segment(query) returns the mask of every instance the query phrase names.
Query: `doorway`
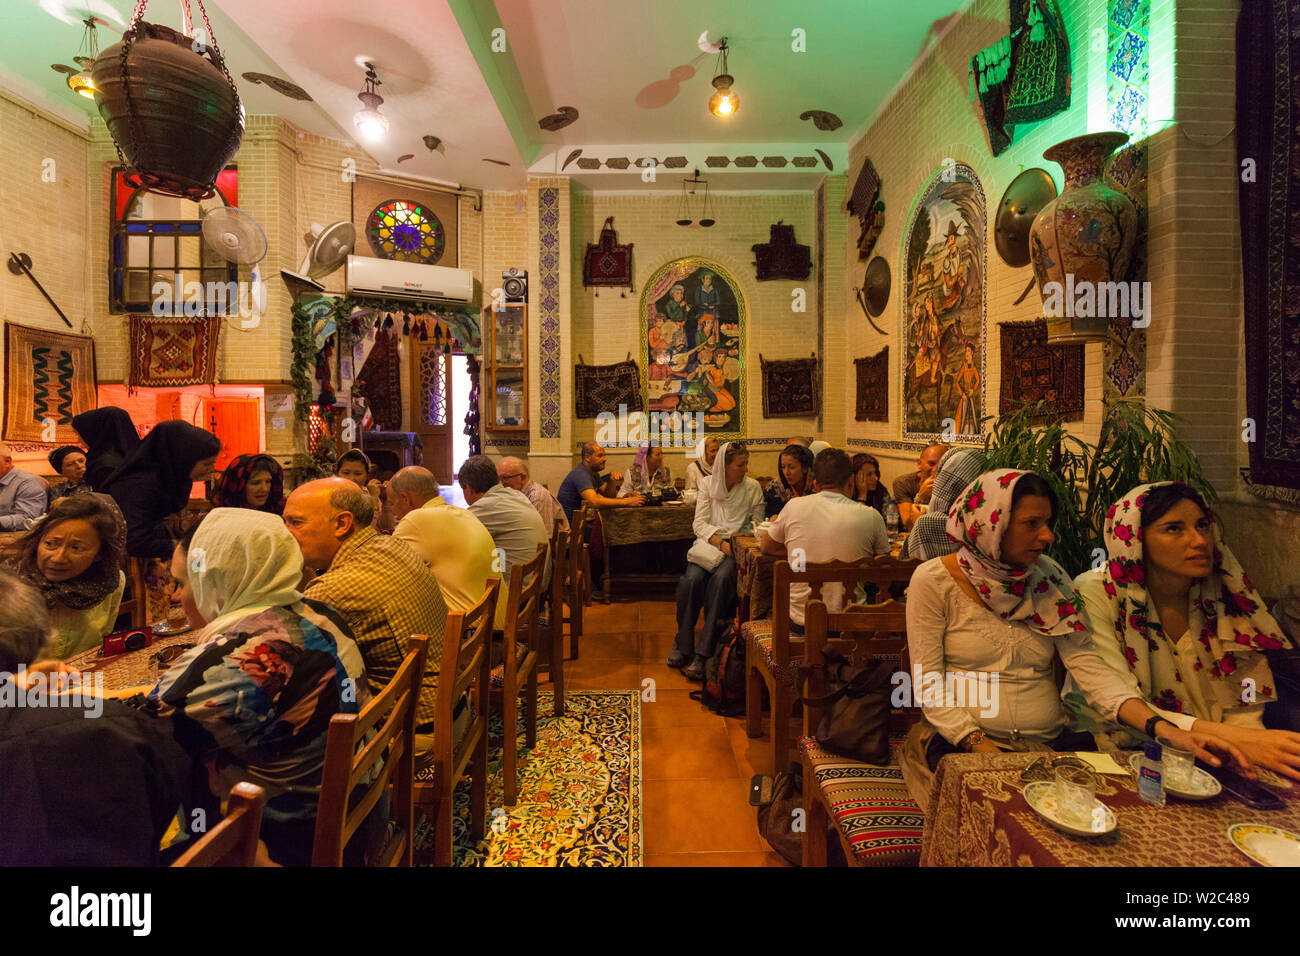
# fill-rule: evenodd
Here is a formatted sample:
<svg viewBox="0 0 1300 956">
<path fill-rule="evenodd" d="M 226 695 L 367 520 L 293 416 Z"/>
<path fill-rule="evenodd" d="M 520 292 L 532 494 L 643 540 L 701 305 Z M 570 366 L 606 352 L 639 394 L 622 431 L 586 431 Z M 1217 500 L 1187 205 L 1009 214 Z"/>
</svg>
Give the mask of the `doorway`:
<svg viewBox="0 0 1300 956">
<path fill-rule="evenodd" d="M 469 375 L 467 357 L 461 352 L 447 353 L 443 346 L 417 340 L 412 342 L 411 356 L 413 389 L 412 412 L 413 427 L 423 446 L 424 466 L 434 474 L 440 485 L 452 484 L 460 467 L 469 455 L 470 439 L 464 432 L 464 422 L 468 408 L 472 382 Z"/>
</svg>

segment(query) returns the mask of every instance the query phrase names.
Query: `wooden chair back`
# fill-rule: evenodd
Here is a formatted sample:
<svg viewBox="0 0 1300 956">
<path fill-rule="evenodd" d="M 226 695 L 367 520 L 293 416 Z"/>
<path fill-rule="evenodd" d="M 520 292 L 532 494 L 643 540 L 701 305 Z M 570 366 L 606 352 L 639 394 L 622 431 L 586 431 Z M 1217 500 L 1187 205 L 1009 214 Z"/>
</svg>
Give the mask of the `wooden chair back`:
<svg viewBox="0 0 1300 956">
<path fill-rule="evenodd" d="M 523 564 L 516 564 L 510 570 L 510 582 L 504 631 L 507 655 L 512 654 L 516 642 L 525 643 L 531 651 L 537 651 L 538 614 L 548 545 L 542 544 L 538 548 L 535 556 Z"/>
<path fill-rule="evenodd" d="M 569 572 L 567 556 L 569 551 L 568 534 L 557 517 L 550 539 L 550 554 L 552 558 L 552 572 L 548 594 L 552 621 L 558 622 L 557 626 L 562 628 L 563 618 L 563 602 L 566 585 L 566 578 Z"/>
<path fill-rule="evenodd" d="M 493 578 L 479 602 L 467 611 L 449 612 L 445 626 L 435 710 L 434 761 L 449 772 L 459 769 L 463 758 L 470 752 L 480 736 L 487 733 L 488 700 L 491 684 L 491 638 L 496 605 L 499 596 L 501 581 Z M 454 744 L 453 715 L 456 703 L 473 686 L 473 720 L 459 747 Z M 453 780 L 459 777 L 453 772 Z"/>
<path fill-rule="evenodd" d="M 902 633 L 901 654 L 901 668 L 907 669 L 905 605 L 891 598 L 872 605 L 850 605 L 840 612 L 830 613 L 822 599 L 810 597 L 805 607 L 804 694 L 807 698 L 820 698 L 826 694 L 824 663 L 828 653 L 832 651 L 851 658 L 856 663 L 863 663 L 874 654 L 895 652 L 900 649 L 897 642 L 879 641 L 879 635 Z M 823 708 L 815 704 L 804 702 L 804 731 L 806 735 L 813 735 L 821 720 Z M 837 630 L 840 637 L 832 639 L 828 636 Z"/>
<path fill-rule="evenodd" d="M 221 820 L 173 863 L 172 867 L 207 867 L 216 866 L 251 867 L 255 861 L 263 811 L 268 796 L 262 787 L 248 782 L 239 782 L 231 789 L 226 813 Z"/>
<path fill-rule="evenodd" d="M 124 570 L 126 579 L 123 597 L 119 605 L 118 616 L 129 615 L 129 626 L 133 629 L 143 628 L 146 623 L 148 597 L 143 572 L 143 559 L 128 557 L 125 562 Z"/>
<path fill-rule="evenodd" d="M 347 843 L 392 784 L 389 837 L 370 865 L 410 866 L 412 852 L 413 824 L 412 790 L 414 777 L 413 754 L 416 708 L 426 664 L 428 637 L 423 635 L 411 635 L 406 656 L 391 681 L 357 714 L 336 714 L 330 720 L 315 831 L 312 866 L 341 866 Z M 370 777 L 363 790 L 353 800 L 354 791 Z M 383 767 L 376 774 L 375 765 L 382 759 Z M 374 729 L 373 737 L 365 738 Z"/>
<path fill-rule="evenodd" d="M 568 541 L 567 572 L 569 580 L 568 598 L 572 614 L 579 619 L 580 613 L 577 609 L 589 603 L 591 587 L 590 562 L 588 547 L 585 540 L 586 527 L 591 517 L 586 507 L 575 511 L 571 522 Z"/>
<path fill-rule="evenodd" d="M 878 594 L 888 594 L 890 584 L 910 582 L 911 575 L 922 562 L 918 559 L 904 559 L 883 555 L 859 560 L 855 562 L 835 561 L 806 564 L 802 571 L 793 570 L 788 560 L 777 562 L 773 568 L 773 671 L 789 667 L 790 654 L 789 617 L 791 584 L 808 584 L 810 591 L 805 603 L 805 617 L 809 603 L 823 600 L 823 588 L 830 582 L 844 585 L 844 605 L 851 605 L 853 592 L 858 584 L 875 585 Z M 878 627 L 879 633 L 906 632 L 905 616 L 901 602 L 888 601 L 895 609 L 895 617 L 890 618 L 898 627 Z M 872 627 L 879 621 L 883 622 L 885 618 L 872 618 Z M 904 638 L 897 645 L 905 646 Z"/>
</svg>

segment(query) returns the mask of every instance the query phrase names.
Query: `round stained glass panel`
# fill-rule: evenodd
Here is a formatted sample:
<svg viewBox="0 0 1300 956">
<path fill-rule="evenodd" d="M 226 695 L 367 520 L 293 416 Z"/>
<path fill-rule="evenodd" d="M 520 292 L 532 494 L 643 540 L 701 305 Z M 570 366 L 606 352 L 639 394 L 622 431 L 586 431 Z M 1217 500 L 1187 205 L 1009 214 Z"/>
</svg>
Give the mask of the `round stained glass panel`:
<svg viewBox="0 0 1300 956">
<path fill-rule="evenodd" d="M 369 243 L 375 255 L 381 258 L 424 264 L 437 264 L 445 251 L 445 230 L 438 217 L 421 203 L 398 199 L 386 201 L 375 208 L 367 219 L 366 232 Z"/>
</svg>

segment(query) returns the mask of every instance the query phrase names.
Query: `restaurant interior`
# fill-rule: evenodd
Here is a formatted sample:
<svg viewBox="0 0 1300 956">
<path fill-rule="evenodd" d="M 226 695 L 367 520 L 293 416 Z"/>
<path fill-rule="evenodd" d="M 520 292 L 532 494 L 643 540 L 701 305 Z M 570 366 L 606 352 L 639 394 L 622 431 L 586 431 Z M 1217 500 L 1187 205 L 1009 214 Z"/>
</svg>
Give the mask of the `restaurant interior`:
<svg viewBox="0 0 1300 956">
<path fill-rule="evenodd" d="M 358 8 L 332 0 L 7 0 L 0 9 L 0 322 L 0 777 L 14 802 L 0 816 L 0 864 L 84 866 L 1214 867 L 1300 864 L 1300 269 L 1300 132 L 1282 118 L 1300 93 L 1300 0 L 932 0 L 791 4 L 765 0 L 374 0 Z"/>
</svg>

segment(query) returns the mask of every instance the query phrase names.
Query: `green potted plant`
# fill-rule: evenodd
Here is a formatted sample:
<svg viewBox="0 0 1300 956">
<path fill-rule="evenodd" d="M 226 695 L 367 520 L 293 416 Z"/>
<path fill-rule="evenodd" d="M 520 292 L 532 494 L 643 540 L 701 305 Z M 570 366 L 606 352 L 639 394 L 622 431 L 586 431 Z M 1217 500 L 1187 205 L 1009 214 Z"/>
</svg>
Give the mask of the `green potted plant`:
<svg viewBox="0 0 1300 956">
<path fill-rule="evenodd" d="M 1014 468 L 1034 471 L 1049 483 L 1058 497 L 1059 508 L 1054 529 L 1056 539 L 1049 552 L 1072 576 L 1096 566 L 1105 555 L 1103 535 L 1108 507 L 1133 487 L 1155 481 L 1178 480 L 1190 484 L 1211 504 L 1218 499 L 1215 490 L 1203 476 L 1195 451 L 1178 436 L 1182 418 L 1134 399 L 1121 399 L 1106 404 L 1096 444 L 1089 443 L 1055 420 L 1046 402 L 1026 404 L 995 419 L 985 440 L 986 468 Z"/>
</svg>

